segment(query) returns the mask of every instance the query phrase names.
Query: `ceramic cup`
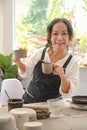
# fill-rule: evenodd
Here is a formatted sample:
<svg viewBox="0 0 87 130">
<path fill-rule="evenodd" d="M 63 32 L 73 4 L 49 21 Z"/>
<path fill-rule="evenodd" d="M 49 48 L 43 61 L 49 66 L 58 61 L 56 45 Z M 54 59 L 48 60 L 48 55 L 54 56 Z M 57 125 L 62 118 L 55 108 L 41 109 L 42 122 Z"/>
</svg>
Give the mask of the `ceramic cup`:
<svg viewBox="0 0 87 130">
<path fill-rule="evenodd" d="M 10 111 L 10 110 L 15 108 L 19 108 L 23 107 L 23 101 L 24 103 L 23 99 L 10 99 L 12 100 L 8 100 L 8 111 Z"/>
<path fill-rule="evenodd" d="M 52 64 L 45 61 L 42 61 L 42 72 L 46 74 L 51 74 L 53 69 L 53 65 Z"/>
<path fill-rule="evenodd" d="M 6 114 L 0 114 L 0 130 L 18 130 L 16 124 L 15 119 L 12 115 L 8 114 L 4 113 Z"/>
<path fill-rule="evenodd" d="M 50 116 L 53 117 L 62 117 L 63 115 L 63 109 L 64 103 L 63 99 L 57 98 L 53 98 L 55 99 L 48 99 L 47 101 L 49 110 L 51 114 Z"/>
<path fill-rule="evenodd" d="M 18 58 L 26 58 L 27 56 L 27 52 L 28 51 L 24 50 L 18 49 L 20 50 L 15 50 L 13 51 L 13 55 Z"/>
<path fill-rule="evenodd" d="M 12 111 L 8 112 L 11 114 L 15 117 L 16 123 L 18 130 L 24 130 L 24 123 L 29 121 L 28 112 L 24 110 L 20 111 L 16 109 L 12 109 Z"/>
<path fill-rule="evenodd" d="M 37 119 L 37 115 L 35 110 L 30 108 L 17 108 L 10 110 L 10 113 L 14 113 L 16 111 L 24 111 L 28 112 L 28 115 L 29 121 L 36 121 Z"/>
<path fill-rule="evenodd" d="M 24 123 L 24 130 L 43 130 L 43 124 L 40 122 L 35 122 L 37 121 L 33 122 L 28 122 Z"/>
</svg>

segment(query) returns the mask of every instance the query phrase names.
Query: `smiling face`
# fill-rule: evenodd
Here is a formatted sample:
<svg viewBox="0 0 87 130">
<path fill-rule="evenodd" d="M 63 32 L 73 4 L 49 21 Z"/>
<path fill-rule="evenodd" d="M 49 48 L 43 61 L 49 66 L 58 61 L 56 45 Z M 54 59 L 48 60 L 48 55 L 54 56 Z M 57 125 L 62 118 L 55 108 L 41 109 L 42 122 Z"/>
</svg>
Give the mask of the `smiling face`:
<svg viewBox="0 0 87 130">
<path fill-rule="evenodd" d="M 65 18 L 57 18 L 52 21 L 51 22 L 48 26 L 47 29 L 47 41 L 48 41 L 47 45 L 48 47 L 52 47 L 54 50 L 54 48 L 59 51 L 60 48 L 60 50 L 63 49 L 63 50 L 66 49 L 69 44 L 70 40 L 72 40 L 73 36 L 73 29 L 71 23 Z"/>
<path fill-rule="evenodd" d="M 54 25 L 52 29 L 51 38 L 52 47 L 58 49 L 65 49 L 69 44 L 69 40 L 70 42 L 69 38 L 68 29 L 67 31 L 67 26 L 65 24 L 65 22 L 64 24 L 61 20 L 61 22 L 59 22 L 55 24 Z"/>
</svg>

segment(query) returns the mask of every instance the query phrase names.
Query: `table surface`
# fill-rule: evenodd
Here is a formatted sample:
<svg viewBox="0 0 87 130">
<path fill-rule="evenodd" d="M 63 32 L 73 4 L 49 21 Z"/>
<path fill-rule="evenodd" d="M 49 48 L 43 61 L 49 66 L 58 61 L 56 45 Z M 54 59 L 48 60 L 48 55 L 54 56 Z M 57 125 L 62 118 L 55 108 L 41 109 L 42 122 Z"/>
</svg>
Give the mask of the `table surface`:
<svg viewBox="0 0 87 130">
<path fill-rule="evenodd" d="M 44 130 L 87 130 L 87 117 L 85 116 L 86 117 L 82 117 L 78 118 L 66 115 L 62 116 L 64 117 L 58 118 L 53 119 L 55 118 L 44 119 L 46 120 L 41 120 L 42 124 L 43 122 Z"/>
<path fill-rule="evenodd" d="M 52 118 L 52 117 L 45 119 L 41 119 L 37 121 L 44 123 L 43 124 L 44 129 L 42 130 L 87 130 L 87 109 L 86 111 L 78 110 L 71 108 L 69 103 L 65 103 L 64 112 L 63 117 L 58 118 L 58 117 L 56 118 Z M 2 107 L 4 108 L 0 108 L 0 114 L 3 113 L 5 113 L 6 112 L 7 114 L 7 110 L 6 107 Z"/>
</svg>

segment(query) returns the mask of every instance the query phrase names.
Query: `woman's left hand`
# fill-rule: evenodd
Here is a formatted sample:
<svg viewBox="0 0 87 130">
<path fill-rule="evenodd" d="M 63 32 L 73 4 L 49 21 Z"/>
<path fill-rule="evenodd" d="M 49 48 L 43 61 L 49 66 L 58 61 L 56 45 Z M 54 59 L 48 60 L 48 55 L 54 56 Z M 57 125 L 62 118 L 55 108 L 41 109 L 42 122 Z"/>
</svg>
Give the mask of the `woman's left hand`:
<svg viewBox="0 0 87 130">
<path fill-rule="evenodd" d="M 64 68 L 57 64 L 54 64 L 53 67 L 53 74 L 55 75 L 59 75 L 61 79 L 61 88 L 64 93 L 68 93 L 68 92 L 70 88 L 70 82 L 66 76 L 65 76 L 64 72 Z"/>
<path fill-rule="evenodd" d="M 55 75 L 59 75 L 60 77 L 64 75 L 64 68 L 57 64 L 53 64 L 53 74 Z"/>
</svg>

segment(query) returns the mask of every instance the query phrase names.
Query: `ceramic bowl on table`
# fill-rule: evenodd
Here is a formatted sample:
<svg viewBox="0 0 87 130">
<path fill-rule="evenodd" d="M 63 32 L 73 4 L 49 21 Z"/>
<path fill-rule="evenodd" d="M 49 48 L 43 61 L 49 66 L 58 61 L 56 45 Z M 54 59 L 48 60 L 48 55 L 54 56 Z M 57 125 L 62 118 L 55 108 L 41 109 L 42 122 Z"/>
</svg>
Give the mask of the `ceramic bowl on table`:
<svg viewBox="0 0 87 130">
<path fill-rule="evenodd" d="M 26 108 L 16 108 L 11 110 L 8 112 L 12 114 L 15 113 L 17 111 L 26 111 L 28 114 L 29 121 L 36 121 L 37 119 L 36 111 L 34 109 Z"/>
<path fill-rule="evenodd" d="M 10 110 L 15 108 L 19 108 L 23 107 L 24 100 L 19 98 L 14 99 L 16 98 L 12 99 L 9 99 L 8 102 L 8 111 L 10 111 Z"/>
<path fill-rule="evenodd" d="M 76 96 L 72 96 L 72 102 L 70 102 L 70 105 L 72 108 L 84 111 L 87 111 L 87 96 L 85 95 L 74 95 Z"/>
<path fill-rule="evenodd" d="M 39 102 L 41 103 L 36 103 L 24 104 L 23 107 L 26 108 L 30 108 L 35 110 L 37 115 L 37 119 L 45 119 L 50 117 L 50 113 L 48 109 L 48 106 L 46 102 Z"/>
<path fill-rule="evenodd" d="M 24 130 L 43 130 L 43 124 L 40 122 L 28 122 L 24 123 Z"/>
<path fill-rule="evenodd" d="M 23 111 L 19 111 L 16 109 L 17 110 L 12 109 L 13 111 L 8 112 L 13 115 L 16 121 L 16 123 L 18 130 L 24 130 L 23 126 L 25 122 L 28 122 L 29 120 L 28 116 L 28 112 L 24 110 Z"/>
<path fill-rule="evenodd" d="M 16 124 L 15 118 L 11 115 L 10 114 L 2 113 L 4 114 L 0 114 L 0 130 L 18 130 Z"/>
<path fill-rule="evenodd" d="M 83 95 L 75 95 L 77 96 L 73 96 L 72 99 L 73 102 L 79 104 L 86 104 L 87 106 L 87 96 Z"/>
</svg>

